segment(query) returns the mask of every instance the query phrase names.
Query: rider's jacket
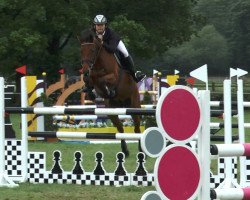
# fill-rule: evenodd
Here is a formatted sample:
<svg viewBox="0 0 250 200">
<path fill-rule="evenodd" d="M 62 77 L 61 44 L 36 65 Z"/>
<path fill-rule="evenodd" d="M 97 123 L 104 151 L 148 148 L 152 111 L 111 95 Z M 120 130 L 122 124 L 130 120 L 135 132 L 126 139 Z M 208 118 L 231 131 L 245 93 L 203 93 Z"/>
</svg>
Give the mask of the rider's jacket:
<svg viewBox="0 0 250 200">
<path fill-rule="evenodd" d="M 103 45 L 107 51 L 112 52 L 110 53 L 115 53 L 116 50 L 119 42 L 120 42 L 121 38 L 112 30 L 108 27 L 106 27 L 103 37 Z"/>
</svg>

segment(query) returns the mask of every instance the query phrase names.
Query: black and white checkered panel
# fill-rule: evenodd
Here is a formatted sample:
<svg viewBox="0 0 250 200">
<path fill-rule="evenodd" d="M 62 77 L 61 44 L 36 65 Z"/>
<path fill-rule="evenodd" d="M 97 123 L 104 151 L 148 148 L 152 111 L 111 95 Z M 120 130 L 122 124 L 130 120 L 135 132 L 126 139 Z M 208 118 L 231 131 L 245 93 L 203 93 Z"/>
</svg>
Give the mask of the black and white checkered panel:
<svg viewBox="0 0 250 200">
<path fill-rule="evenodd" d="M 5 140 L 5 169 L 10 179 L 14 181 L 19 181 L 22 177 L 22 157 L 21 153 L 22 151 L 21 140 Z"/>
<path fill-rule="evenodd" d="M 250 186 L 250 156 L 246 156 L 246 162 L 245 160 L 246 167 L 245 165 L 246 175 L 246 185 L 244 186 Z"/>
<path fill-rule="evenodd" d="M 218 175 L 214 175 L 211 171 L 210 174 L 210 188 L 213 189 L 217 188 L 220 184 L 221 183 L 223 182 L 224 178 L 220 178 L 220 176 Z"/>
<path fill-rule="evenodd" d="M 28 181 L 32 183 L 43 183 L 43 178 L 46 172 L 46 153 L 44 152 L 28 152 Z"/>
<path fill-rule="evenodd" d="M 155 186 L 154 178 L 154 174 L 149 174 L 149 173 L 145 176 L 137 176 L 133 173 L 131 173 L 131 185 L 138 186 Z"/>
<path fill-rule="evenodd" d="M 225 159 L 224 157 L 220 157 L 218 160 L 218 165 L 217 174 L 212 174 L 210 178 L 210 187 L 212 188 L 216 188 L 224 181 L 225 177 Z M 236 183 L 237 181 L 237 157 L 232 157 L 232 169 L 233 179 Z"/>
<path fill-rule="evenodd" d="M 32 183 L 47 183 L 51 184 L 52 183 L 70 184 L 93 185 L 112 185 L 127 186 L 131 185 L 131 181 L 130 174 L 129 174 L 125 176 L 117 176 L 113 173 L 108 173 L 104 175 L 95 175 L 91 172 L 89 173 L 87 172 L 83 174 L 78 175 L 76 174 L 72 174 L 72 172 L 64 172 L 61 174 L 53 174 L 49 171 L 46 171 L 46 154 L 43 152 L 29 152 L 28 167 L 28 181 Z"/>
</svg>

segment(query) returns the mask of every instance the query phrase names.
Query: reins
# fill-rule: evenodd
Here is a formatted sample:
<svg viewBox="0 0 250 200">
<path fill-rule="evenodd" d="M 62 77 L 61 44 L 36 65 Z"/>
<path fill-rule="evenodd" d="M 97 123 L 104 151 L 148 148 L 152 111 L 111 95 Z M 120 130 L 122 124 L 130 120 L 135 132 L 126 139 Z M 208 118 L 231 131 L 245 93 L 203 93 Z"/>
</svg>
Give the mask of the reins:
<svg viewBox="0 0 250 200">
<path fill-rule="evenodd" d="M 94 45 L 95 49 L 93 50 L 95 50 L 93 58 L 90 60 L 91 59 L 86 60 L 82 60 L 82 67 L 85 61 L 89 66 L 89 69 L 92 70 L 93 70 L 93 67 L 96 62 L 97 59 L 101 51 L 102 47 L 102 45 L 98 46 L 99 47 L 97 52 L 96 49 L 97 44 L 93 42 L 94 43 L 82 43 L 81 46 L 88 45 Z"/>
</svg>

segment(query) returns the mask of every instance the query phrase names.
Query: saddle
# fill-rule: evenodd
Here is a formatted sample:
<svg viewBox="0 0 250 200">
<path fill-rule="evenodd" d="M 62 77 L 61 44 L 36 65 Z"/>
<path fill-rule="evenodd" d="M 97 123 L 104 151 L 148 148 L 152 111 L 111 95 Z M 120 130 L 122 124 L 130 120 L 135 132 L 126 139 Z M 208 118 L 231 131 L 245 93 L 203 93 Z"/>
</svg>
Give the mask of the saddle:
<svg viewBox="0 0 250 200">
<path fill-rule="evenodd" d="M 124 57 L 122 53 L 120 51 L 116 50 L 116 53 L 115 51 L 114 55 L 118 64 L 121 69 L 126 70 L 124 66 L 125 66 L 124 61 Z"/>
</svg>

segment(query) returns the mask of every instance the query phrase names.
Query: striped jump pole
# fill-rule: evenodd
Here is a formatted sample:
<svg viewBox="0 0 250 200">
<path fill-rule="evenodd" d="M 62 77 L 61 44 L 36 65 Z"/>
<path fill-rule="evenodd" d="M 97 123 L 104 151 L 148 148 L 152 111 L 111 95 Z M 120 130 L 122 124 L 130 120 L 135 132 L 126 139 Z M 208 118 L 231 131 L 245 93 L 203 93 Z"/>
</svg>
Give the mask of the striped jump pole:
<svg viewBox="0 0 250 200">
<path fill-rule="evenodd" d="M 57 107 L 7 107 L 5 109 L 6 112 L 13 113 L 34 114 L 71 114 L 92 115 L 155 115 L 156 111 L 155 109 L 151 109 L 131 108 L 81 108 L 77 108 Z M 220 110 L 212 110 L 211 113 L 211 117 L 217 117 L 222 115 L 224 111 Z M 232 113 L 233 115 L 237 113 Z"/>
<path fill-rule="evenodd" d="M 32 137 L 37 137 L 56 138 L 65 138 L 84 139 L 106 139 L 119 140 L 123 139 L 128 140 L 140 140 L 142 136 L 142 134 L 141 133 L 135 134 L 137 133 L 118 133 L 114 134 L 106 133 L 101 133 L 83 132 L 61 132 L 51 131 L 47 131 L 45 132 L 29 132 L 28 135 Z"/>
<path fill-rule="evenodd" d="M 224 105 L 224 101 L 210 101 L 210 106 L 215 107 L 223 107 Z M 248 107 L 249 109 L 250 105 L 250 102 L 245 102 L 247 101 L 243 102 L 243 106 L 246 107 Z M 233 106 L 237 106 L 238 104 L 238 102 L 236 101 L 232 101 L 231 104 Z"/>
<path fill-rule="evenodd" d="M 105 107 L 105 105 L 77 105 L 61 106 L 56 106 L 58 105 L 52 107 L 63 108 L 61 107 L 68 108 L 98 108 Z M 155 109 L 156 107 L 156 105 L 150 104 L 143 104 L 142 103 L 141 108 L 150 109 Z"/>
<path fill-rule="evenodd" d="M 210 191 L 210 198 L 212 199 L 229 200 L 249 200 L 250 198 L 250 187 L 247 187 L 243 188 L 222 188 L 214 189 Z"/>
<path fill-rule="evenodd" d="M 35 108 L 31 107 L 20 107 L 7 107 L 6 106 L 5 111 L 11 113 L 16 113 L 37 114 L 71 114 L 92 115 L 155 115 L 155 109 L 150 109 L 130 108 L 82 108 L 84 109 L 76 108 L 70 108 L 64 107 L 60 108 L 52 107 L 39 107 Z"/>
<path fill-rule="evenodd" d="M 210 124 L 210 128 L 214 129 L 219 128 L 224 128 L 225 124 L 224 123 L 216 122 L 211 122 Z M 250 128 L 250 123 L 244 123 L 244 128 Z M 232 128 L 237 128 L 240 126 L 237 124 L 232 124 Z"/>
<path fill-rule="evenodd" d="M 54 115 L 53 118 L 53 120 L 93 120 L 104 119 L 108 119 L 108 116 L 106 115 Z M 119 119 L 131 119 L 131 116 L 129 115 L 118 115 Z"/>
<path fill-rule="evenodd" d="M 250 143 L 246 143 L 244 144 L 218 144 L 210 145 L 210 149 L 211 155 L 218 155 L 220 157 L 226 157 L 243 156 L 250 156 Z"/>
</svg>

